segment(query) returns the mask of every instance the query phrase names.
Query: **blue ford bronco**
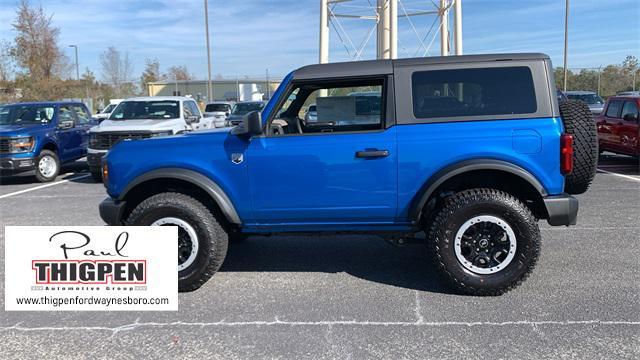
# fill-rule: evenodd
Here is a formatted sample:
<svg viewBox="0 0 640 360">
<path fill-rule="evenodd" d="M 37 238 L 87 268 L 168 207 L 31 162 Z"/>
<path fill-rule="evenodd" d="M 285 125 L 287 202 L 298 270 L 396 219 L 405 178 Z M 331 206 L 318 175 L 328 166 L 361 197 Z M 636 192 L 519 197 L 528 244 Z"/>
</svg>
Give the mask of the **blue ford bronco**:
<svg viewBox="0 0 640 360">
<path fill-rule="evenodd" d="M 19 103 L 0 106 L 0 173 L 5 176 L 28 171 L 35 171 L 36 178 L 41 182 L 48 182 L 54 180 L 59 173 L 62 164 L 73 161 L 86 156 L 90 128 L 98 124 L 97 120 L 92 118 L 88 109 L 84 104 L 77 102 L 41 102 L 37 103 Z"/>
<path fill-rule="evenodd" d="M 531 272 L 539 256 L 541 240 L 538 221 L 543 218 L 552 226 L 576 224 L 578 201 L 570 195 L 585 192 L 593 178 L 598 153 L 595 128 L 589 109 L 579 102 L 567 101 L 558 104 L 550 59 L 544 54 L 506 54 L 440 57 L 325 64 L 302 67 L 288 75 L 262 112 L 248 113 L 237 127 L 153 139 L 121 142 L 108 153 L 102 171 L 109 197 L 100 204 L 100 216 L 110 225 L 163 225 L 179 227 L 178 264 L 180 292 L 197 289 L 221 267 L 229 243 L 257 234 L 370 232 L 391 239 L 409 239 L 424 231 L 427 250 L 446 278 L 462 294 L 499 295 L 519 285 Z M 318 114 L 311 122 L 305 114 L 312 105 Z"/>
</svg>

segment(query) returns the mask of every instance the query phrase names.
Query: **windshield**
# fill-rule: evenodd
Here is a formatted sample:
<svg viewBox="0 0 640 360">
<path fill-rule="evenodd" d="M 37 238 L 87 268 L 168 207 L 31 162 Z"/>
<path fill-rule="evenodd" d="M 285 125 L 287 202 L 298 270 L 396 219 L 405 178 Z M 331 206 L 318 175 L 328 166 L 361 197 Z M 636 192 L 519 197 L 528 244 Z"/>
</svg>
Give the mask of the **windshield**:
<svg viewBox="0 0 640 360">
<path fill-rule="evenodd" d="M 205 112 L 226 112 L 230 110 L 230 105 L 228 104 L 207 104 L 205 108 Z"/>
<path fill-rule="evenodd" d="M 113 120 L 153 119 L 174 119 L 180 117 L 179 105 L 179 101 L 127 101 L 120 103 L 112 113 L 109 119 Z"/>
<path fill-rule="evenodd" d="M 0 125 L 38 124 L 49 122 L 53 117 L 55 110 L 53 106 L 31 105 L 14 105 L 10 106 L 6 106 L 0 107 Z"/>
<path fill-rule="evenodd" d="M 248 113 L 253 111 L 257 111 L 261 110 L 264 106 L 264 104 L 262 103 L 239 103 L 235 105 L 233 109 L 232 114 L 237 115 L 244 115 Z"/>
<path fill-rule="evenodd" d="M 101 112 L 107 114 L 113 111 L 114 109 L 117 105 L 118 104 L 110 104 Z"/>
<path fill-rule="evenodd" d="M 599 96 L 595 94 L 583 94 L 579 95 L 575 94 L 567 94 L 568 98 L 585 102 L 587 104 L 604 104 L 604 103 L 603 99 Z"/>
</svg>

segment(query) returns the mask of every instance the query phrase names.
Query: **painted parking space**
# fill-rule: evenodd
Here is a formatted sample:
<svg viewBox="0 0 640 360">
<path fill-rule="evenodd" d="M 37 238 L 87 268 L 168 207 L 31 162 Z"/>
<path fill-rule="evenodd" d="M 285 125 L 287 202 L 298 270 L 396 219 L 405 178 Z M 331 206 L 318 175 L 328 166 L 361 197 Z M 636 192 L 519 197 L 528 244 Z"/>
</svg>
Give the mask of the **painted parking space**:
<svg viewBox="0 0 640 360">
<path fill-rule="evenodd" d="M 640 251 L 640 182 L 601 171 L 588 192 L 578 196 L 580 203 L 579 223 L 574 227 L 551 227 L 541 222 L 543 242 L 541 259 L 531 277 L 518 289 L 499 297 L 471 297 L 454 294 L 443 284 L 420 245 L 392 246 L 375 236 L 351 235 L 325 237 L 252 237 L 248 241 L 231 246 L 222 270 L 198 291 L 180 294 L 179 312 L 131 313 L 17 313 L 0 311 L 0 337 L 5 348 L 27 356 L 69 357 L 77 351 L 97 356 L 104 353 L 150 357 L 190 357 L 196 354 L 232 358 L 255 356 L 256 349 L 269 353 L 306 355 L 302 358 L 385 358 L 398 357 L 421 358 L 420 354 L 451 354 L 451 348 L 460 356 L 482 357 L 487 348 L 486 338 L 492 339 L 492 351 L 510 352 L 514 357 L 561 357 L 587 358 L 596 354 L 609 354 L 613 357 L 639 357 L 640 310 L 637 300 L 640 295 L 637 279 L 637 255 Z M 96 206 L 105 196 L 104 187 L 86 177 L 35 190 L 40 184 L 28 184 L 29 190 L 0 199 L 0 225 L 102 225 Z M 4 194 L 25 190 L 25 184 L 1 185 Z M 50 344 L 63 334 L 66 346 L 52 348 Z M 4 254 L 4 241 L 0 239 L 0 253 Z M 0 267 L 0 278 L 5 278 L 3 263 Z M 89 341 L 93 345 L 88 353 L 86 345 Z M 145 354 L 134 349 L 145 347 Z"/>
</svg>

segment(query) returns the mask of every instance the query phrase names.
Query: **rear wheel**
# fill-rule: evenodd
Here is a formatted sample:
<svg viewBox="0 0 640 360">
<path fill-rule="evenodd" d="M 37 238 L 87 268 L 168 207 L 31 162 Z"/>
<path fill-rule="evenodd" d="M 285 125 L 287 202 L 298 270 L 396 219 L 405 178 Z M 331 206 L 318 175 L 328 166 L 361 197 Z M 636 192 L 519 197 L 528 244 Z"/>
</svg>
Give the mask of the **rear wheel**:
<svg viewBox="0 0 640 360">
<path fill-rule="evenodd" d="M 572 135 L 574 140 L 573 170 L 571 174 L 567 175 L 565 179 L 565 192 L 572 194 L 581 194 L 587 191 L 595 175 L 597 166 L 599 150 L 598 149 L 597 128 L 591 112 L 586 104 L 580 101 L 574 100 L 569 100 L 559 104 L 562 117 L 566 133 Z"/>
<path fill-rule="evenodd" d="M 463 293 L 475 295 L 500 295 L 516 287 L 524 281 L 536 264 L 539 255 L 541 239 L 536 219 L 529 209 L 516 198 L 504 192 L 493 189 L 473 189 L 460 192 L 448 198 L 439 211 L 430 227 L 427 245 L 438 266 L 454 288 Z"/>
<path fill-rule="evenodd" d="M 128 225 L 157 226 L 178 226 L 178 287 L 180 292 L 196 290 L 215 274 L 222 264 L 226 255 L 228 246 L 228 237 L 225 231 L 208 208 L 195 199 L 187 195 L 179 193 L 162 193 L 150 197 L 139 204 L 131 213 L 126 222 Z"/>
<path fill-rule="evenodd" d="M 56 153 L 52 151 L 48 150 L 42 150 L 37 160 L 35 172 L 36 177 L 38 181 L 43 182 L 50 182 L 54 180 L 58 175 L 60 170 L 60 162 L 58 157 Z"/>
</svg>

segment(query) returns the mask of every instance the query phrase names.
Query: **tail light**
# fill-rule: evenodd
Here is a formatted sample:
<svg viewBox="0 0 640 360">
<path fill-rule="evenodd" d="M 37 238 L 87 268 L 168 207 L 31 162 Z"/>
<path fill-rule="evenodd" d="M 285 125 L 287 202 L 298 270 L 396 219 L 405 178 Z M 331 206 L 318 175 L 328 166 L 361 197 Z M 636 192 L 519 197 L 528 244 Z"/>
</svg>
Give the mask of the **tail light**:
<svg viewBox="0 0 640 360">
<path fill-rule="evenodd" d="M 560 166 L 562 174 L 570 174 L 573 169 L 573 156 L 574 152 L 573 145 L 573 136 L 568 134 L 561 135 L 560 162 Z"/>
</svg>

